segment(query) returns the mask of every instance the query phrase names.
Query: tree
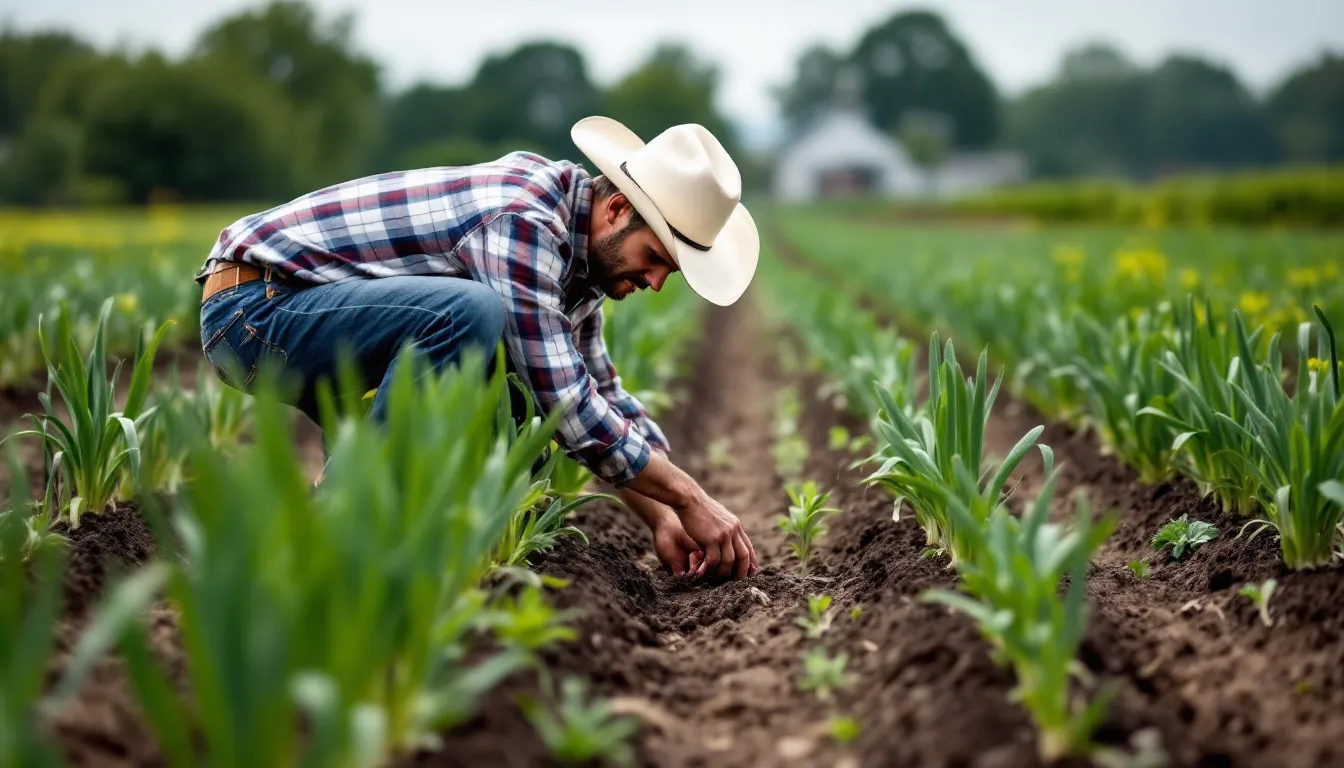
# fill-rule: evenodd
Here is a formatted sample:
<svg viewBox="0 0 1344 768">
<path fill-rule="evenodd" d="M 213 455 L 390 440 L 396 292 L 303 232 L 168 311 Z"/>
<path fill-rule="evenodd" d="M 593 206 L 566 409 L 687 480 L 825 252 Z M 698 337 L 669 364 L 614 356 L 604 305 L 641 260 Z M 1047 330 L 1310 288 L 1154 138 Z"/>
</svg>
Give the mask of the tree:
<svg viewBox="0 0 1344 768">
<path fill-rule="evenodd" d="M 674 44 L 663 44 L 656 48 L 647 60 L 612 87 L 606 96 L 606 113 L 624 124 L 646 141 L 673 125 L 691 123 L 701 124 L 717 137 L 731 154 L 736 154 L 737 138 L 731 125 L 717 110 L 714 101 L 719 79 L 717 68 L 696 58 L 686 47 Z"/>
<path fill-rule="evenodd" d="M 1167 58 L 1149 77 L 1145 125 L 1149 171 L 1161 172 L 1192 168 L 1248 166 L 1274 162 L 1279 155 L 1277 140 L 1267 118 L 1231 70 L 1197 57 L 1178 55 Z"/>
<path fill-rule="evenodd" d="M 29 36 L 6 30 L 0 33 L 0 136 L 12 136 L 23 132 L 25 125 L 37 110 L 41 95 L 53 75 L 71 60 L 92 58 L 96 55 L 91 47 L 82 41 L 64 32 L 39 32 Z"/>
<path fill-rule="evenodd" d="M 774 96 L 779 105 L 781 115 L 792 128 L 797 129 L 805 125 L 834 102 L 841 70 L 845 65 L 845 57 L 822 45 L 815 45 L 804 51 L 797 60 L 793 80 L 787 86 L 775 89 Z"/>
<path fill-rule="evenodd" d="M 277 86 L 293 105 L 290 147 L 304 153 L 297 158 L 302 186 L 310 187 L 343 180 L 366 169 L 378 126 L 379 69 L 371 59 L 357 52 L 352 40 L 353 17 L 347 14 L 323 23 L 305 2 L 278 0 L 266 6 L 226 18 L 208 28 L 196 43 L 195 56 L 235 65 Z"/>
<path fill-rule="evenodd" d="M 465 141 L 481 145 L 475 139 L 465 138 L 468 132 L 466 88 L 420 83 L 397 95 L 389 101 L 383 111 L 382 148 L 378 154 L 378 171 L 406 168 L 407 155 L 421 147 L 452 141 Z M 453 151 L 452 156 L 460 156 L 461 152 Z"/>
<path fill-rule="evenodd" d="M 999 131 L 999 106 L 995 87 L 974 60 L 968 49 L 953 33 L 939 15 L 924 11 L 900 13 L 864 34 L 848 60 L 862 75 L 864 101 L 871 120 L 883 130 L 895 130 L 906 110 L 942 113 L 953 125 L 952 141 L 956 147 L 985 147 L 997 138 Z"/>
<path fill-rule="evenodd" d="M 463 110 L 466 115 L 466 134 L 484 144 L 491 145 L 510 139 L 520 140 L 543 150 L 542 154 L 555 158 L 574 158 L 578 153 L 569 137 L 569 131 L 574 122 L 595 112 L 599 102 L 599 93 L 588 77 L 586 65 L 582 56 L 573 46 L 552 42 L 541 41 L 526 43 L 501 55 L 489 56 L 477 70 L 464 95 Z"/>
<path fill-rule="evenodd" d="M 194 201 L 269 197 L 290 186 L 289 149 L 285 127 L 288 120 L 284 99 L 264 82 L 248 82 L 235 73 L 199 61 L 175 65 L 153 54 L 98 83 L 87 101 L 83 124 L 81 177 L 115 183 L 129 201 L 142 203 L 161 196 Z"/>
<path fill-rule="evenodd" d="M 1147 74 L 1132 64 L 1124 54 L 1108 45 L 1091 43 L 1065 53 L 1054 82 L 1027 91 L 1009 107 L 1005 132 L 1008 144 L 1026 152 L 1034 174 L 1045 177 L 1078 175 L 1125 176 L 1140 172 L 1146 164 L 1145 117 L 1147 106 Z"/>
<path fill-rule="evenodd" d="M 1344 58 L 1331 53 L 1323 53 L 1317 61 L 1294 72 L 1271 93 L 1267 107 L 1282 141 L 1287 158 L 1293 161 L 1311 163 L 1332 163 L 1344 161 Z"/>
</svg>

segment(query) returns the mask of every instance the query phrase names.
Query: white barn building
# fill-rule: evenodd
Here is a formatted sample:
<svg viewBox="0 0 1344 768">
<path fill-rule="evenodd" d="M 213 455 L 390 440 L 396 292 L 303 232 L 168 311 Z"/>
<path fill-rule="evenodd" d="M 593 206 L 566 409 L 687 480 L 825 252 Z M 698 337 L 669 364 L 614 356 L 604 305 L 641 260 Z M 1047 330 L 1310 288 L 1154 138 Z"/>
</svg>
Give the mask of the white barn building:
<svg viewBox="0 0 1344 768">
<path fill-rule="evenodd" d="M 1023 180 L 1026 175 L 1026 162 L 1019 154 L 1000 152 L 952 154 L 930 173 L 915 164 L 895 139 L 877 130 L 856 108 L 835 108 L 817 118 L 777 153 L 773 179 L 773 194 L 783 201 L 799 201 L 850 194 L 897 198 L 946 197 L 964 194 Z"/>
</svg>

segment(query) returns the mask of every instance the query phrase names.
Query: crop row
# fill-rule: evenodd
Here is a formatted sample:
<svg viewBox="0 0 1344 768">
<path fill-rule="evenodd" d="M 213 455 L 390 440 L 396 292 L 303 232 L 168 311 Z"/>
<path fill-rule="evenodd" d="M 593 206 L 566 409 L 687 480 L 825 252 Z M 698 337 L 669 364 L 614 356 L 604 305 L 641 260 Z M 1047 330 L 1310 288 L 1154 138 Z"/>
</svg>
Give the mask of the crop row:
<svg viewBox="0 0 1344 768">
<path fill-rule="evenodd" d="M 964 374 L 951 341 L 942 346 L 934 333 L 923 361 L 913 344 L 841 293 L 818 291 L 815 277 L 783 266 L 773 257 L 763 271 L 773 319 L 786 324 L 804 348 L 804 362 L 832 382 L 819 393 L 869 421 L 872 435 L 836 442 L 859 452 L 868 444 L 874 447 L 859 463 L 874 467 L 865 482 L 885 489 L 893 496 L 893 521 L 909 507 L 926 534 L 926 556 L 946 556 L 959 575 L 959 590 L 929 590 L 922 597 L 969 614 L 993 648 L 995 658 L 1013 668 L 1018 682 L 1015 698 L 1029 712 L 1039 732 L 1038 750 L 1045 761 L 1094 752 L 1091 736 L 1105 714 L 1110 691 L 1086 691 L 1074 677 L 1076 654 L 1089 618 L 1084 586 L 1087 564 L 1114 527 L 1114 518 L 1095 520 L 1081 496 L 1070 526 L 1049 521 L 1055 481 L 1052 450 L 1036 442 L 1044 427 L 1033 428 L 1005 457 L 993 458 L 986 451 L 985 434 L 999 389 L 1000 376 L 991 385 L 986 354 L 980 354 L 974 375 Z M 1048 477 L 1042 491 L 1020 518 L 1008 511 L 1005 484 L 1033 446 L 1040 451 Z"/>
<path fill-rule="evenodd" d="M 38 343 L 51 387 L 27 426 L 4 441 L 36 440 L 44 447 L 44 484 L 31 490 L 13 449 L 9 500 L 0 516 L 0 652 L 0 764 L 59 764 L 41 717 L 70 703 L 94 661 L 113 650 L 124 660 L 133 695 L 170 765 L 376 765 L 434 743 L 438 733 L 469 718 L 480 695 L 516 671 L 534 669 L 548 695 L 525 709 L 557 759 L 623 754 L 634 723 L 612 719 L 572 681 L 553 681 L 538 660 L 542 647 L 574 637 L 567 616 L 547 606 L 542 588 L 565 586 L 527 571 L 529 556 L 578 531 L 566 522 L 569 511 L 597 495 L 583 493 L 589 475 L 557 450 L 535 475 L 532 467 L 551 442 L 557 418 L 526 415 L 516 427 L 506 388 L 516 384 L 499 365 L 487 372 L 479 355 L 440 375 L 417 376 L 422 360 L 399 367 L 384 428 L 368 423 L 348 378 L 323 408 L 329 458 L 320 487 L 309 483 L 292 438 L 293 415 L 264 380 L 253 397 L 223 387 L 203 368 L 193 390 L 181 390 L 177 373 L 156 387 L 150 377 L 167 325 L 140 339 L 128 372 L 107 373 L 108 339 L 117 299 L 106 299 L 95 315 L 90 342 L 82 345 L 68 306 L 43 316 Z M 61 573 L 81 521 L 133 500 L 157 536 L 159 557 L 109 589 L 53 690 L 46 686 L 61 598 Z M 632 390 L 661 394 L 680 369 L 671 362 L 696 326 L 685 296 L 673 291 L 639 306 L 623 307 L 612 351 Z M 161 599 L 173 607 L 190 685 L 182 691 L 157 661 L 143 618 L 146 607 Z"/>
<path fill-rule="evenodd" d="M 1340 400 L 1338 347 L 1324 305 L 1344 307 L 1330 261 L 1301 262 L 1317 252 L 1294 253 L 1297 264 L 1264 264 L 1264 243 L 1248 239 L 1239 250 L 1185 253 L 1185 262 L 1265 281 L 1272 270 L 1280 301 L 1306 302 L 1279 305 L 1292 310 L 1292 318 L 1267 316 L 1262 306 L 1247 306 L 1248 291 L 1227 283 L 1202 292 L 1179 294 L 1162 283 L 1126 293 L 1135 283 L 1125 273 L 1145 270 L 1144 260 L 1123 251 L 1114 257 L 1120 274 L 1099 270 L 1068 274 L 1069 263 L 1050 268 L 1051 255 L 1029 253 L 1035 239 L 993 246 L 977 239 L 941 234 L 929 239 L 878 229 L 857 230 L 794 217 L 783 224 L 804 252 L 854 295 L 866 295 L 913 324 L 950 330 L 968 343 L 986 346 L 1006 369 L 1004 384 L 1047 416 L 1095 432 L 1104 448 L 1135 469 L 1143 482 L 1156 483 L 1177 473 L 1186 475 L 1230 512 L 1248 516 L 1252 528 L 1273 528 L 1289 568 L 1309 568 L 1329 563 L 1338 553 L 1344 503 L 1344 407 Z M 1317 301 L 1304 294 L 1282 296 L 1293 287 L 1293 275 L 1309 271 Z M 1153 250 L 1146 259 L 1166 265 L 1166 257 Z"/>
<path fill-rule="evenodd" d="M 82 348 L 92 344 L 100 309 L 107 298 L 115 299 L 106 326 L 108 348 L 117 355 L 130 356 L 140 339 L 168 320 L 173 322 L 166 334 L 170 345 L 187 342 L 198 336 L 200 287 L 191 280 L 222 227 L 235 217 L 231 211 L 211 208 L 153 209 L 138 211 L 68 214 L 62 213 L 0 212 L 0 268 L 6 276 L 0 283 L 0 386 L 20 384 L 43 371 L 42 353 L 37 342 L 37 317 L 63 303 L 71 314 L 71 328 Z"/>
</svg>

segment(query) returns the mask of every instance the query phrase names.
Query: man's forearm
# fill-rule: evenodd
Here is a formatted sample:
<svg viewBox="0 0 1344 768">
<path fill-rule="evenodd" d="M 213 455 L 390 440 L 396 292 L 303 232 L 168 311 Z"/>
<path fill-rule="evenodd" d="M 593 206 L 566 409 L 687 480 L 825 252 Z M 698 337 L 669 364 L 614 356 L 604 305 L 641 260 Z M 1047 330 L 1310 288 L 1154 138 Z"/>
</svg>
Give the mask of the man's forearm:
<svg viewBox="0 0 1344 768">
<path fill-rule="evenodd" d="M 704 492 L 695 481 L 659 451 L 654 450 L 650 461 L 640 473 L 623 487 L 668 506 L 678 513 L 699 501 Z"/>
</svg>

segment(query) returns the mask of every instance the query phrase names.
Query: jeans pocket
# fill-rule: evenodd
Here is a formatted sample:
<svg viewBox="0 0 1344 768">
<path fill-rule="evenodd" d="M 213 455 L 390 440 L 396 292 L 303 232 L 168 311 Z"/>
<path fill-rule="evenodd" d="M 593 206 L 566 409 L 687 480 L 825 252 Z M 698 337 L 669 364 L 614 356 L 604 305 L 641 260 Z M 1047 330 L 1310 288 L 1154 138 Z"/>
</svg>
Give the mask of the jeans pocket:
<svg viewBox="0 0 1344 768">
<path fill-rule="evenodd" d="M 250 392 L 260 373 L 264 370 L 274 368 L 277 375 L 283 371 L 287 362 L 287 351 L 264 338 L 255 326 L 248 322 L 243 310 L 239 309 L 222 320 L 208 338 L 204 340 L 203 349 L 205 356 L 223 382 L 244 392 Z"/>
</svg>

